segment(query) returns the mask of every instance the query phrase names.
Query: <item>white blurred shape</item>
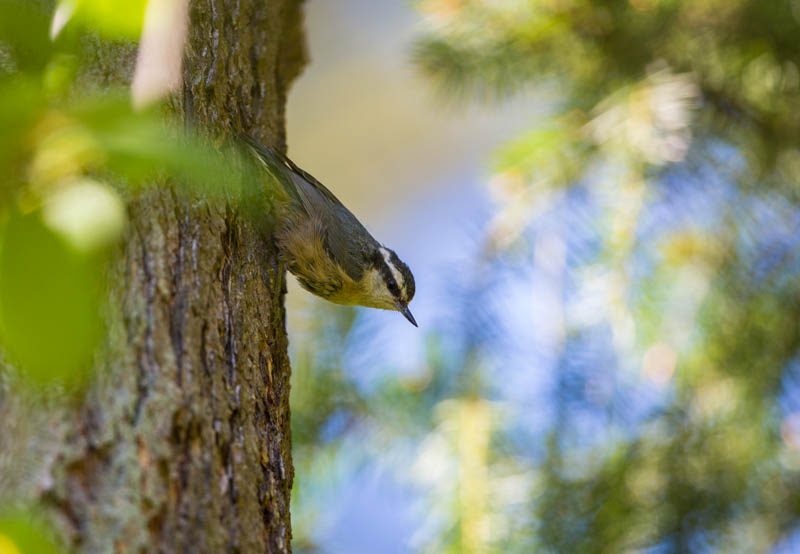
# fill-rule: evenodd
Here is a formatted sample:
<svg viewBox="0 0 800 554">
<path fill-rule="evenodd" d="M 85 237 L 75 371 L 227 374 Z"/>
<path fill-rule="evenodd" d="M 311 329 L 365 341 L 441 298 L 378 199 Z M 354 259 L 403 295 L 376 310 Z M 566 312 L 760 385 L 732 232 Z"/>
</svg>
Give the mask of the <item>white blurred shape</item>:
<svg viewBox="0 0 800 554">
<path fill-rule="evenodd" d="M 534 258 L 536 266 L 551 275 L 560 275 L 563 270 L 566 259 L 566 246 L 564 240 L 559 234 L 552 232 L 545 232 L 538 237 L 535 246 Z"/>
<path fill-rule="evenodd" d="M 187 30 L 188 10 L 188 0 L 150 0 L 147 5 L 142 33 L 132 85 L 132 101 L 135 108 L 142 108 L 164 97 L 178 88 L 181 81 L 181 72 L 184 42 Z"/>
<path fill-rule="evenodd" d="M 497 501 L 503 506 L 523 504 L 531 498 L 534 490 L 534 481 L 532 473 L 528 472 L 494 478 L 491 483 L 492 494 L 496 497 Z"/>
<path fill-rule="evenodd" d="M 597 108 L 598 115 L 586 125 L 586 130 L 597 144 L 609 144 L 612 148 L 621 146 L 628 151 L 637 153 L 653 164 L 661 165 L 682 160 L 688 151 L 691 135 L 689 126 L 699 95 L 699 90 L 691 74 L 674 74 L 664 62 L 659 62 L 650 67 L 648 76 L 637 86 L 623 95 L 617 94 L 599 104 Z"/>
<path fill-rule="evenodd" d="M 435 431 L 422 441 L 417 459 L 411 468 L 411 474 L 415 480 L 424 486 L 432 486 L 440 483 L 455 471 L 455 460 L 447 440 L 439 431 Z"/>
<path fill-rule="evenodd" d="M 642 374 L 656 385 L 662 387 L 666 385 L 671 379 L 675 370 L 677 359 L 677 353 L 671 346 L 663 342 L 659 342 L 652 346 L 645 352 L 642 362 Z"/>
<path fill-rule="evenodd" d="M 536 279 L 534 295 L 534 305 L 531 311 L 536 319 L 535 336 L 538 342 L 549 351 L 558 350 L 563 344 L 565 337 L 565 322 L 563 300 L 563 282 L 566 259 L 566 245 L 560 234 L 551 231 L 541 233 L 536 240 L 534 248 L 534 264 L 537 270 L 541 272 L 541 279 Z"/>
<path fill-rule="evenodd" d="M 581 275 L 578 293 L 568 306 L 567 319 L 570 324 L 579 327 L 589 327 L 606 322 L 611 325 L 613 345 L 619 354 L 628 355 L 634 347 L 636 336 L 636 322 L 626 303 L 627 279 L 624 273 L 601 264 L 586 267 Z"/>
<path fill-rule="evenodd" d="M 516 194 L 516 198 L 509 197 L 489 223 L 487 232 L 490 247 L 495 250 L 504 250 L 511 246 L 521 235 L 528 226 L 532 220 L 552 206 L 563 193 L 549 188 L 547 183 L 541 181 L 534 184 L 530 184 Z M 501 179 L 494 177 L 489 184 L 491 194 L 496 198 L 500 197 L 499 188 L 503 185 L 498 185 Z"/>
<path fill-rule="evenodd" d="M 43 219 L 48 227 L 62 236 L 78 250 L 86 252 L 106 245 L 117 239 L 124 228 L 126 219 L 124 204 L 119 196 L 113 189 L 99 182 L 88 179 L 81 179 L 74 181 L 49 197 L 43 206 Z"/>
<path fill-rule="evenodd" d="M 51 40 L 55 40 L 74 14 L 76 6 L 74 1 L 70 0 L 62 0 L 55 8 L 51 24 L 49 33 Z"/>
<path fill-rule="evenodd" d="M 700 264 L 693 264 L 680 269 L 677 276 L 675 284 L 672 288 L 671 301 L 664 314 L 664 329 L 670 340 L 679 350 L 687 346 L 696 327 L 696 316 L 701 304 L 707 293 L 710 286 L 711 276 L 711 269 Z"/>
<path fill-rule="evenodd" d="M 608 307 L 612 289 L 612 275 L 605 266 L 599 265 L 587 266 L 581 273 L 577 295 L 569 305 L 568 318 L 572 324 L 578 327 L 589 327 L 604 321 L 608 313 Z"/>
<path fill-rule="evenodd" d="M 614 305 L 610 315 L 610 321 L 612 325 L 613 341 L 615 347 L 619 354 L 629 353 L 634 346 L 636 337 L 636 324 L 634 319 L 627 306 L 618 303 Z"/>
</svg>

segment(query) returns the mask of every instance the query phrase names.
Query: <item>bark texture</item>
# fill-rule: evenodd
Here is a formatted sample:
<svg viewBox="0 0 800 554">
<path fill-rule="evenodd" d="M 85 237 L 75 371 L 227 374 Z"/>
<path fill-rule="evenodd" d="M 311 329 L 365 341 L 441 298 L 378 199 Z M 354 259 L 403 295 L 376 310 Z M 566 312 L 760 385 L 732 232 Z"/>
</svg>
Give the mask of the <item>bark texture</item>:
<svg viewBox="0 0 800 554">
<path fill-rule="evenodd" d="M 109 333 L 97 382 L 82 400 L 56 410 L 39 410 L 33 424 L 19 423 L 16 433 L 30 432 L 27 453 L 31 463 L 19 492 L 42 499 L 77 552 L 255 552 L 290 553 L 290 491 L 293 475 L 290 451 L 289 404 L 289 367 L 283 302 L 285 276 L 269 233 L 241 214 L 237 202 L 226 205 L 188 199 L 174 187 L 156 187 L 131 201 L 129 233 L 112 273 Z M 275 146 L 284 146 L 284 105 L 289 84 L 305 63 L 299 0 L 193 0 L 191 6 L 181 95 L 174 103 L 191 124 L 221 137 L 242 129 Z M 94 78 L 109 83 L 130 73 L 131 51 L 123 49 L 117 53 L 98 52 Z"/>
</svg>

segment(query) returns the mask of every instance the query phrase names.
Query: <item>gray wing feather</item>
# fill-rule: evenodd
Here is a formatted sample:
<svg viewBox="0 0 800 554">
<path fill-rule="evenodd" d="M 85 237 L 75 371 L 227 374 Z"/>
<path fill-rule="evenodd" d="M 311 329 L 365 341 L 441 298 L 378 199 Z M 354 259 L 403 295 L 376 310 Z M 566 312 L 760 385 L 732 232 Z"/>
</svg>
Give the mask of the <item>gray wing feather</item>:
<svg viewBox="0 0 800 554">
<path fill-rule="evenodd" d="M 315 179 L 305 172 L 301 174 L 292 172 L 292 180 L 305 210 L 319 221 L 324 232 L 323 242 L 329 253 L 351 278 L 358 280 L 363 276 L 364 244 L 363 239 L 374 241 L 369 233 L 357 219 L 331 192 Z"/>
<path fill-rule="evenodd" d="M 241 137 L 270 169 L 291 198 L 311 217 L 319 221 L 324 232 L 323 242 L 330 255 L 353 280 L 359 280 L 363 274 L 365 241 L 377 242 L 350 211 L 345 207 L 331 191 L 311 175 L 300 168 L 287 157 L 259 143 L 243 133 Z"/>
</svg>

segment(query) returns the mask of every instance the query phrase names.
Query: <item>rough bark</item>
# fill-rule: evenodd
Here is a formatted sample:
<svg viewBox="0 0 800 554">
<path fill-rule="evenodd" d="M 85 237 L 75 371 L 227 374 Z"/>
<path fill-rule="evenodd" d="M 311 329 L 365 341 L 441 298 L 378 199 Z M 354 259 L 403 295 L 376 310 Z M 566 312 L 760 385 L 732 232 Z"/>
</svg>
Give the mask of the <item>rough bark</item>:
<svg viewBox="0 0 800 554">
<path fill-rule="evenodd" d="M 289 404 L 289 368 L 283 299 L 286 279 L 269 234 L 242 215 L 235 201 L 226 205 L 187 198 L 175 187 L 154 187 L 131 201 L 129 234 L 112 270 L 108 336 L 96 382 L 81 400 L 55 410 L 39 409 L 30 424 L 18 423 L 14 434 L 29 432 L 27 454 L 30 464 L 17 491 L 42 500 L 73 548 L 80 552 L 290 552 L 289 502 L 293 473 L 290 451 Z M 191 124 L 221 137 L 241 128 L 276 146 L 284 145 L 284 106 L 288 85 L 305 63 L 299 0 L 196 0 L 191 3 L 182 92 L 175 102 Z M 100 52 L 92 79 L 111 81 L 128 74 L 133 58 L 129 52 Z"/>
</svg>

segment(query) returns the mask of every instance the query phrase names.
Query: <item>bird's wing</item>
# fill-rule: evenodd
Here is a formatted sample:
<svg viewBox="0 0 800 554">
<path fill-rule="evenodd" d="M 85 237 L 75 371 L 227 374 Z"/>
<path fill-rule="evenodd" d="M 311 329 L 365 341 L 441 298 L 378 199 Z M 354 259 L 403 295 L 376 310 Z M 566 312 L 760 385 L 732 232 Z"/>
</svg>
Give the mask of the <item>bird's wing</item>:
<svg viewBox="0 0 800 554">
<path fill-rule="evenodd" d="M 333 259 L 337 262 L 352 279 L 356 281 L 360 280 L 363 274 L 363 239 L 373 240 L 368 232 L 358 220 L 330 191 L 309 174 L 300 170 L 293 172 L 292 178 L 305 210 L 321 223 L 324 246 Z"/>
<path fill-rule="evenodd" d="M 355 282 L 361 279 L 364 269 L 363 265 L 364 253 L 360 250 L 364 247 L 363 240 L 374 240 L 356 217 L 338 199 L 331 191 L 311 175 L 298 167 L 288 158 L 284 157 L 285 164 L 292 169 L 291 178 L 307 212 L 323 223 L 323 243 L 330 255 Z"/>
<path fill-rule="evenodd" d="M 363 274 L 361 244 L 351 239 L 356 234 L 372 238 L 363 226 L 330 190 L 310 174 L 300 168 L 287 157 L 259 143 L 247 135 L 241 134 L 241 138 L 258 156 L 268 167 L 286 191 L 299 205 L 303 210 L 322 224 L 323 242 L 329 253 L 351 278 L 358 281 Z"/>
<path fill-rule="evenodd" d="M 329 202 L 340 207 L 347 209 L 332 192 L 319 181 L 310 174 L 297 166 L 294 162 L 284 155 L 278 154 L 282 159 L 283 163 L 297 176 L 301 178 L 300 182 L 296 182 L 298 189 L 303 190 L 307 188 L 305 185 L 311 185 L 315 192 L 320 195 Z M 310 197 L 316 196 L 313 193 Z"/>
</svg>

